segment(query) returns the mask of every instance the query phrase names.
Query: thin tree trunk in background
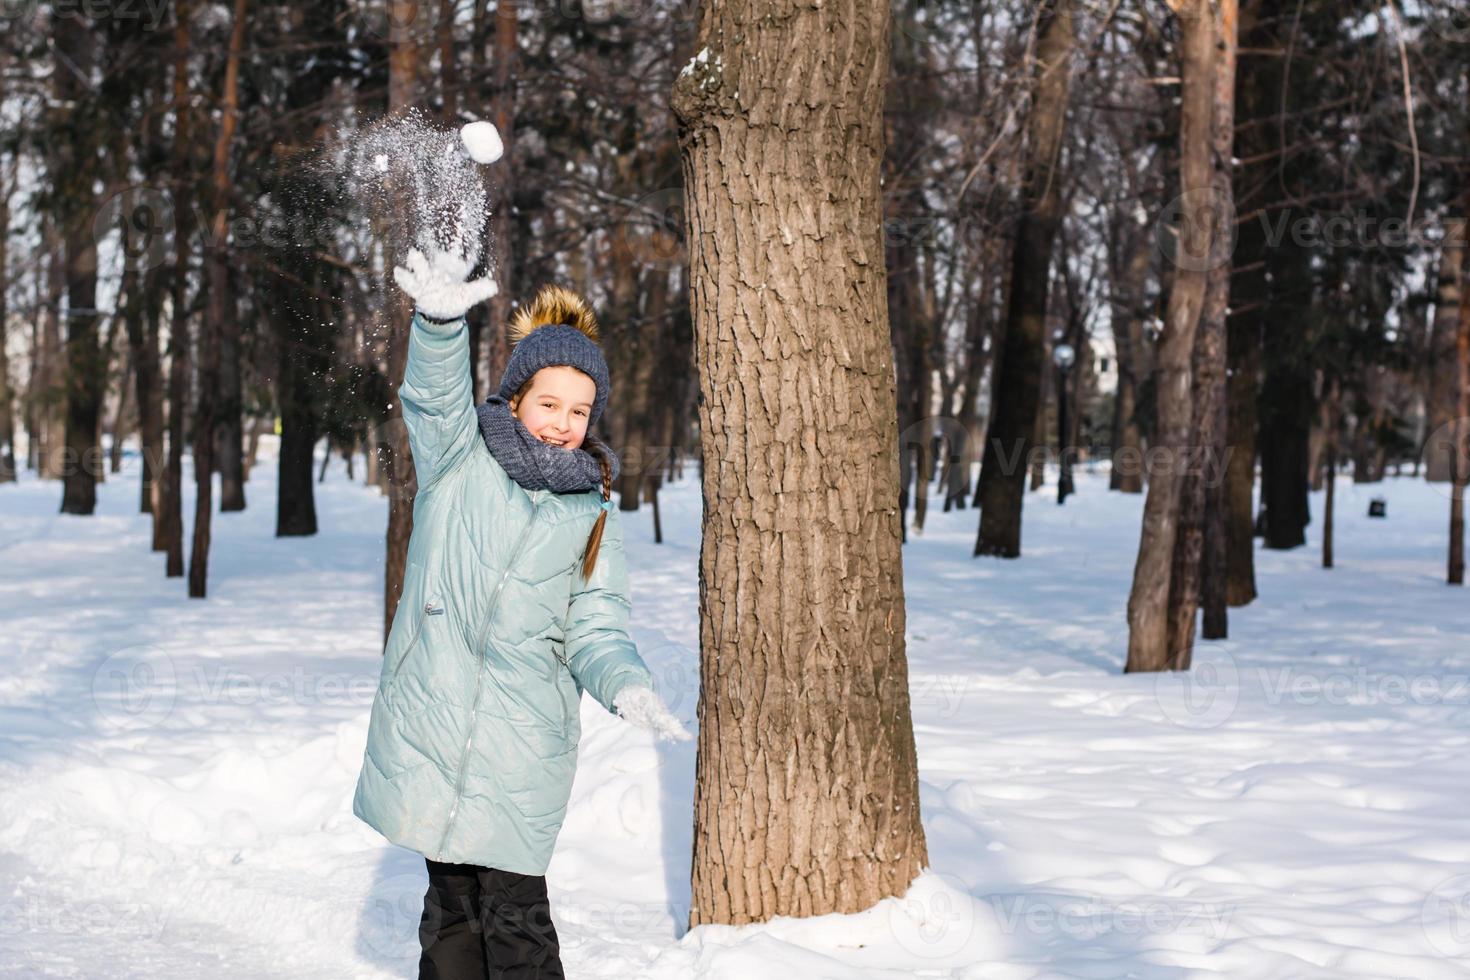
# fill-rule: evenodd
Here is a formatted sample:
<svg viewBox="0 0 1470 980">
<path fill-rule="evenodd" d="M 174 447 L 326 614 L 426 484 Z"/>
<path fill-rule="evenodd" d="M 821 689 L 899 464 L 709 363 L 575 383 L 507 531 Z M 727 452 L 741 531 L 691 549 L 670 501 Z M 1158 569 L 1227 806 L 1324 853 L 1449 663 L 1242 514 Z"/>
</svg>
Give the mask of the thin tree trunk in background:
<svg viewBox="0 0 1470 980">
<path fill-rule="evenodd" d="M 1039 491 L 1045 485 L 1045 466 L 1049 441 L 1047 422 L 1047 409 L 1055 395 L 1056 371 L 1051 364 L 1049 339 L 1043 336 L 1039 359 L 1041 375 L 1039 386 L 1037 411 L 1035 413 L 1033 434 L 1028 444 L 1028 449 L 1035 449 L 1035 453 L 1027 452 L 1030 463 L 1029 491 Z"/>
<path fill-rule="evenodd" d="M 1272 549 L 1290 549 L 1306 544 L 1305 530 L 1310 520 L 1309 503 L 1308 441 L 1314 412 L 1313 370 L 1306 355 L 1311 327 L 1311 253 L 1300 243 L 1289 238 L 1268 252 L 1267 261 L 1271 277 L 1269 322 L 1264 333 L 1262 355 L 1265 369 L 1260 398 L 1260 441 L 1262 461 L 1261 498 L 1264 510 L 1263 546 Z M 1294 329 L 1272 329 L 1280 324 L 1301 325 Z"/>
<path fill-rule="evenodd" d="M 206 307 L 206 320 L 215 317 L 214 325 L 207 327 L 219 342 L 218 399 L 213 405 L 215 468 L 220 478 L 220 508 L 221 513 L 243 511 L 246 507 L 243 455 L 243 415 L 241 345 L 242 334 L 235 280 L 230 274 L 228 232 L 212 236 L 210 291 Z M 229 160 L 233 147 L 238 91 L 227 93 L 226 111 L 231 114 L 230 133 L 215 147 L 214 186 L 215 228 L 227 229 L 232 200 Z M 236 3 L 237 16 L 244 20 L 247 5 Z M 238 62 L 237 46 L 232 33 L 231 56 Z"/>
<path fill-rule="evenodd" d="M 1352 435 L 1353 482 L 1358 484 L 1380 482 L 1383 477 L 1382 462 L 1383 442 L 1380 436 L 1388 426 L 1388 388 L 1392 377 L 1381 365 L 1378 370 L 1368 369 L 1363 379 L 1363 396 L 1369 408 L 1368 412 L 1358 416 Z M 1405 345 L 1411 347 L 1406 338 Z"/>
<path fill-rule="evenodd" d="M 95 212 L 93 181 L 96 164 L 84 132 L 61 146 L 57 163 L 68 187 L 63 238 L 67 298 L 65 456 L 61 513 L 90 515 L 95 512 L 98 471 L 102 465 L 98 443 L 98 428 L 105 382 L 105 358 L 99 345 L 96 303 L 97 279 L 97 250 L 90 219 Z M 55 33 L 55 53 L 58 67 L 54 75 L 58 102 L 70 113 L 80 112 L 79 105 L 96 94 L 88 91 L 99 38 L 79 13 L 62 19 Z"/>
<path fill-rule="evenodd" d="M 94 468 L 95 482 L 99 484 L 105 483 L 110 464 L 110 457 L 117 449 L 120 436 L 118 430 L 123 424 L 123 417 L 120 412 L 116 414 L 111 425 L 107 425 L 105 420 L 107 396 L 110 389 L 112 365 L 123 315 L 123 309 L 116 308 L 108 317 L 108 328 L 99 348 L 101 377 L 98 405 L 98 427 L 95 452 L 96 464 Z M 124 392 L 130 379 L 131 366 L 125 357 L 120 385 Z M 113 447 L 105 452 L 101 438 L 104 427 L 113 435 Z M 103 193 L 104 200 L 114 192 L 108 187 Z M 100 322 L 101 313 L 99 309 L 98 314 Z"/>
<path fill-rule="evenodd" d="M 1459 247 L 1457 312 L 1458 320 L 1456 335 L 1455 360 L 1458 393 L 1457 414 L 1449 443 L 1452 477 L 1450 537 L 1447 578 L 1448 584 L 1463 585 L 1465 569 L 1464 520 L 1464 501 L 1466 484 L 1470 481 L 1470 247 Z M 1463 198 L 1465 213 L 1470 214 L 1470 182 Z M 1462 235 L 1468 229 L 1463 219 L 1460 225 Z"/>
<path fill-rule="evenodd" d="M 989 332 L 983 284 L 988 282 L 988 273 L 983 270 L 980 279 L 982 285 L 968 311 L 963 352 L 964 370 L 957 391 L 955 438 L 949 450 L 944 511 L 965 507 L 969 493 L 972 465 L 980 440 L 974 437 L 977 418 L 976 406 L 977 396 L 989 358 L 986 341 Z M 986 248 L 987 255 L 992 249 Z"/>
<path fill-rule="evenodd" d="M 387 360 L 390 408 L 382 428 L 384 465 L 388 488 L 389 512 L 385 544 L 383 640 L 386 644 L 403 586 L 408 544 L 413 528 L 413 505 L 416 483 L 398 391 L 403 380 L 413 308 L 412 300 L 400 290 L 394 290 L 394 298 L 387 305 L 389 318 Z M 417 102 L 419 49 L 412 30 L 417 8 L 413 0 L 387 0 L 390 20 L 388 107 L 390 117 L 401 115 Z M 395 192 L 392 206 L 397 227 L 406 227 L 409 205 L 402 187 Z M 403 262 L 390 250 L 385 262 L 389 269 Z"/>
<path fill-rule="evenodd" d="M 885 221 L 891 220 L 897 233 L 885 235 L 888 310 L 895 361 L 900 478 L 899 503 L 904 541 L 909 527 L 921 532 L 927 512 L 927 474 L 931 467 L 931 439 L 935 427 L 930 414 L 930 378 L 934 367 L 931 357 L 934 329 L 932 275 L 932 266 L 925 262 L 924 236 L 911 230 L 930 227 L 934 211 L 924 196 L 922 156 L 927 150 L 925 105 L 934 105 L 933 73 L 924 70 L 928 52 L 914 28 L 914 9 L 905 3 L 893 9 L 896 24 L 891 28 L 890 77 L 885 93 L 885 151 L 881 166 L 884 191 Z"/>
<path fill-rule="evenodd" d="M 190 154 L 192 132 L 187 69 L 190 46 L 190 12 L 188 0 L 175 2 L 173 87 L 174 141 L 171 149 L 172 193 L 175 228 L 173 275 L 170 287 L 171 313 L 169 345 L 168 410 L 168 456 L 159 498 L 161 515 L 155 522 L 154 550 L 166 551 L 166 577 L 176 577 L 184 575 L 182 512 L 182 457 L 188 401 L 190 333 L 187 303 L 189 240 L 193 232 Z"/>
<path fill-rule="evenodd" d="M 1335 376 L 1329 383 L 1323 406 L 1323 444 L 1324 472 L 1322 476 L 1325 487 L 1325 494 L 1322 539 L 1322 567 L 1330 570 L 1334 565 L 1334 519 L 1340 387 L 1339 380 Z"/>
<path fill-rule="evenodd" d="M 516 113 L 515 80 L 518 69 L 517 9 L 515 5 L 497 4 L 493 16 L 494 30 L 493 97 L 490 107 L 494 124 L 501 134 L 505 154 L 497 166 L 486 168 L 487 198 L 490 208 L 487 224 L 487 241 L 492 243 L 493 253 L 486 259 L 500 287 L 499 293 L 477 307 L 475 323 L 483 323 L 484 353 L 483 359 L 487 392 L 495 393 L 508 362 L 510 350 L 505 332 L 520 285 L 515 275 L 516 247 L 516 225 L 511 209 L 515 191 L 517 170 L 514 150 Z M 475 77 L 484 77 L 477 71 Z"/>
<path fill-rule="evenodd" d="M 1170 0 L 1181 23 L 1182 96 L 1180 110 L 1180 222 L 1175 243 L 1175 270 L 1164 326 L 1158 345 L 1158 416 L 1156 445 L 1167 453 L 1162 466 L 1150 473 L 1145 501 L 1140 544 L 1128 606 L 1129 646 L 1125 672 L 1187 669 L 1170 648 L 1169 609 L 1172 561 L 1178 529 L 1183 455 L 1188 446 L 1192 417 L 1191 357 L 1208 283 L 1207 263 L 1212 259 L 1215 217 L 1212 206 L 1211 122 L 1214 97 L 1216 28 L 1209 0 Z"/>
<path fill-rule="evenodd" d="M 215 430 L 214 449 L 216 454 L 214 468 L 220 477 L 220 508 L 221 513 L 243 511 L 246 506 L 244 487 L 242 373 L 240 354 L 241 333 L 239 307 L 229 269 L 226 242 L 215 238 L 214 243 L 223 275 L 211 274 L 211 291 L 205 310 L 218 306 L 223 312 L 218 324 L 218 398 L 214 407 Z M 228 182 L 224 197 L 217 206 L 228 213 Z M 214 284 L 217 277 L 220 283 L 218 292 Z"/>
<path fill-rule="evenodd" d="M 124 367 L 120 380 L 119 396 L 116 405 L 111 428 L 112 439 L 109 451 L 109 472 L 116 473 L 120 471 L 124 442 L 128 433 L 127 427 L 129 419 L 129 405 L 128 394 L 135 370 L 134 356 L 130 350 L 124 357 Z"/>
<path fill-rule="evenodd" d="M 160 335 L 164 289 L 164 239 L 153 242 L 152 235 L 162 235 L 164 230 L 149 228 L 147 240 L 139 243 L 148 257 L 143 282 L 143 334 L 141 338 L 129 337 L 130 347 L 140 340 L 134 351 L 135 383 L 141 456 L 140 479 L 140 511 L 151 515 L 152 549 L 157 550 L 161 540 L 158 516 L 162 510 L 160 496 L 166 447 L 164 436 L 164 396 L 160 350 Z M 169 92 L 167 75 L 159 72 L 150 88 L 150 97 L 159 110 L 152 113 L 144 130 L 144 152 L 151 158 L 161 153 L 163 146 L 162 128 Z M 129 255 L 141 254 L 133 249 Z"/>
<path fill-rule="evenodd" d="M 26 469 L 35 472 L 38 467 L 38 434 L 41 417 L 37 395 L 39 388 L 42 344 L 40 322 L 41 308 L 38 302 L 30 323 L 30 345 L 29 356 L 30 368 L 27 379 L 23 405 L 24 423 L 27 435 Z"/>
<path fill-rule="evenodd" d="M 1230 455 L 1226 463 L 1225 509 L 1226 513 L 1226 600 L 1228 606 L 1239 607 L 1250 604 L 1257 596 L 1254 571 L 1254 492 L 1256 457 L 1257 411 L 1261 316 L 1258 308 L 1236 315 L 1228 314 L 1227 442 Z M 1258 270 L 1254 275 L 1258 280 L 1262 273 Z"/>
<path fill-rule="evenodd" d="M 65 261 L 61 233 L 54 218 L 48 214 L 43 216 L 43 240 L 46 244 L 46 276 L 44 336 L 43 350 L 45 363 L 43 393 L 44 400 L 41 474 L 51 479 L 62 479 L 64 466 L 65 398 L 65 379 L 61 322 L 61 305 L 66 286 Z"/>
<path fill-rule="evenodd" d="M 1426 411 L 1427 437 L 1421 453 L 1425 464 L 1425 478 L 1431 482 L 1447 482 L 1451 480 L 1451 463 L 1456 451 L 1453 443 L 1454 419 L 1458 417 L 1459 393 L 1456 357 L 1459 329 L 1461 294 L 1459 272 L 1463 265 L 1468 230 L 1465 216 L 1447 217 L 1438 273 L 1437 295 L 1432 325 L 1429 358 L 1430 383 L 1425 406 Z"/>
<path fill-rule="evenodd" d="M 7 171 L 0 171 L 0 483 L 16 482 L 17 477 L 14 447 L 15 435 L 14 398 L 8 354 L 8 292 L 11 284 L 9 275 L 8 244 L 10 225 L 10 199 L 17 172 L 16 157 Z M 4 102 L 4 74 L 9 60 L 0 54 L 0 103 Z"/>
<path fill-rule="evenodd" d="M 1196 468 L 1202 484 L 1202 531 L 1199 600 L 1202 610 L 1201 636 L 1208 640 L 1227 638 L 1228 542 L 1225 468 L 1228 464 L 1228 338 L 1227 321 L 1233 268 L 1228 249 L 1218 249 L 1221 258 L 1211 264 L 1201 324 L 1202 336 L 1198 349 L 1202 371 L 1195 384 L 1200 395 L 1198 442 L 1202 465 Z M 1223 222 L 1234 216 L 1233 192 L 1236 58 L 1238 23 L 1238 0 L 1218 0 L 1216 7 L 1218 43 L 1215 70 L 1214 104 L 1212 109 L 1213 179 L 1216 210 Z M 1217 226 L 1216 235 L 1224 243 L 1233 228 Z"/>
<path fill-rule="evenodd" d="M 213 152 L 213 210 L 210 246 L 206 253 L 206 272 L 209 284 L 200 347 L 199 395 L 193 444 L 196 488 L 196 506 L 189 574 L 189 597 L 202 599 L 207 593 L 207 572 L 211 537 L 213 462 L 217 417 L 216 391 L 220 378 L 221 341 L 226 328 L 225 320 L 233 318 L 228 305 L 231 301 L 227 249 L 228 217 L 230 184 L 229 155 L 238 121 L 238 78 L 249 0 L 235 0 L 222 98 L 221 126 Z M 238 451 L 238 441 L 232 451 Z"/>
<path fill-rule="evenodd" d="M 1127 255 L 1122 262 L 1115 261 L 1112 279 L 1113 299 L 1111 316 L 1118 380 L 1115 394 L 1112 427 L 1112 462 L 1108 488 L 1125 493 L 1141 493 L 1143 489 L 1143 433 L 1137 414 L 1139 384 L 1147 366 L 1144 362 L 1144 323 L 1150 315 L 1145 294 L 1153 245 L 1152 239 L 1134 229 L 1130 218 L 1120 212 L 1117 220 L 1126 227 Z"/>
<path fill-rule="evenodd" d="M 1237 224 L 1227 328 L 1227 443 L 1230 453 L 1226 468 L 1227 606 L 1248 606 L 1257 596 L 1254 569 L 1256 518 L 1255 495 L 1258 425 L 1258 402 L 1263 334 L 1270 298 L 1265 227 L 1261 220 L 1248 220 Z M 1236 156 L 1267 161 L 1233 167 L 1232 193 L 1237 213 L 1261 205 L 1260 187 L 1274 188 L 1275 159 L 1268 156 L 1274 144 L 1268 134 L 1277 130 L 1265 121 L 1279 110 L 1279 59 L 1268 53 L 1276 47 L 1277 19 L 1263 12 L 1264 0 L 1249 0 L 1239 9 L 1241 47 L 1253 61 L 1236 75 L 1237 126 L 1240 130 L 1235 150 Z M 1271 176 L 1260 173 L 1270 167 Z"/>
<path fill-rule="evenodd" d="M 637 510 L 648 485 L 650 454 L 653 450 L 653 411 L 650 403 L 653 393 L 657 352 L 663 349 L 663 337 L 668 319 L 670 275 L 667 270 L 655 267 L 649 269 L 646 278 L 644 313 L 637 325 L 639 335 L 634 345 L 635 359 L 621 397 L 627 401 L 627 420 L 623 446 L 626 452 L 625 465 L 619 480 L 619 506 L 624 512 Z"/>
<path fill-rule="evenodd" d="M 1062 217 L 1060 157 L 1067 111 L 1074 33 L 1072 0 L 1053 0 L 1040 28 L 1036 54 L 1036 81 L 1028 133 L 1028 155 L 1024 185 L 1025 202 L 1017 230 L 1002 350 L 995 364 L 989 427 L 985 441 L 979 485 L 981 517 L 974 554 L 1013 558 L 1021 554 L 1021 520 L 1028 452 L 1033 442 L 1041 394 L 1047 303 L 1053 242 Z"/>
<path fill-rule="evenodd" d="M 160 476 L 163 445 L 161 407 L 159 385 L 158 334 L 160 274 L 158 268 L 150 268 L 143 277 L 143 293 L 137 318 L 129 317 L 126 321 L 130 354 L 133 364 L 133 375 L 141 454 L 140 513 L 154 514 L 156 488 Z"/>
<path fill-rule="evenodd" d="M 436 28 L 436 37 L 439 53 L 441 117 L 445 126 L 455 129 L 459 128 L 458 113 L 458 84 L 456 53 L 454 39 L 454 24 L 457 4 L 455 0 L 439 0 Z"/>
<path fill-rule="evenodd" d="M 898 493 L 896 378 L 887 313 L 880 178 L 890 13 L 886 4 L 798 7 L 773 20 L 758 3 L 711 0 L 700 20 L 699 40 L 709 54 L 678 77 L 670 100 L 679 121 L 688 214 L 692 308 L 698 354 L 704 507 L 700 564 L 700 688 L 693 838 L 691 926 L 859 911 L 905 891 L 929 859 L 922 825 L 907 666 Z M 810 161 L 823 160 L 824 180 L 813 181 Z"/>
</svg>

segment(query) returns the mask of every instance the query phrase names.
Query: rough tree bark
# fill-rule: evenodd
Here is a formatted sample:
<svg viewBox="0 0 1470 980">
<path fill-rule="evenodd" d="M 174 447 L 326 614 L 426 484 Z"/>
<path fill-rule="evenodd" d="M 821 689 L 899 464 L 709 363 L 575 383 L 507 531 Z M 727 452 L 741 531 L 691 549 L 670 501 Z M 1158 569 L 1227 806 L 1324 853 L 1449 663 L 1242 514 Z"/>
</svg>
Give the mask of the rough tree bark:
<svg viewBox="0 0 1470 980">
<path fill-rule="evenodd" d="M 1219 0 L 1215 5 L 1217 38 L 1212 116 L 1212 205 L 1217 226 L 1204 302 L 1192 357 L 1194 402 L 1189 447 L 1191 461 L 1184 474 L 1170 590 L 1170 633 L 1168 646 L 1181 670 L 1191 662 L 1198 608 L 1204 606 L 1204 637 L 1218 639 L 1226 637 L 1225 568 L 1226 551 L 1222 467 L 1226 458 L 1226 318 L 1230 292 L 1231 264 L 1228 243 L 1233 215 L 1231 161 L 1233 154 L 1235 46 L 1237 11 L 1234 0 Z"/>
<path fill-rule="evenodd" d="M 1169 647 L 1169 602 L 1172 562 L 1178 525 L 1184 451 L 1188 446 L 1192 416 L 1191 393 L 1191 362 L 1196 330 L 1205 298 L 1213 249 L 1215 217 L 1212 180 L 1211 137 L 1217 31 L 1209 0 L 1169 0 L 1182 25 L 1181 50 L 1182 96 L 1180 110 L 1180 221 L 1172 257 L 1176 267 L 1158 347 L 1157 447 L 1163 450 L 1163 463 L 1149 474 L 1138 556 L 1128 605 L 1129 643 L 1125 672 L 1188 668 Z"/>
<path fill-rule="evenodd" d="M 888 5 L 773 7 L 748 0 L 711 0 L 702 10 L 699 53 L 675 82 L 671 103 L 680 123 L 700 404 L 704 512 L 700 561 L 701 671 L 690 926 L 856 911 L 904 891 L 927 861 L 908 690 L 899 516 L 895 370 L 888 325 L 879 173 L 884 139 L 881 114 L 888 63 Z"/>
</svg>

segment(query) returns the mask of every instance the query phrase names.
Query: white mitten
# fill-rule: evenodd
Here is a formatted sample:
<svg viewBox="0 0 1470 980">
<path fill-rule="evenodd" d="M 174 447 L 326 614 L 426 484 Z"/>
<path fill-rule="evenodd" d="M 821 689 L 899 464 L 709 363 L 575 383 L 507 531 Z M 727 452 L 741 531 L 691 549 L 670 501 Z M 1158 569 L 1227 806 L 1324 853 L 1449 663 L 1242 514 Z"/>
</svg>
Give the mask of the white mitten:
<svg viewBox="0 0 1470 980">
<path fill-rule="evenodd" d="M 687 741 L 693 737 L 674 716 L 669 713 L 654 691 L 646 686 L 630 684 L 618 692 L 614 699 L 614 706 L 625 720 L 654 732 L 656 736 L 665 741 Z"/>
<path fill-rule="evenodd" d="M 498 284 L 488 275 L 477 280 L 465 281 L 474 264 L 465 256 L 435 249 L 428 260 L 420 250 L 412 248 L 407 258 L 407 266 L 394 267 L 394 278 L 400 288 L 414 300 L 417 307 L 422 313 L 440 320 L 452 320 L 461 317 L 471 306 L 498 294 Z"/>
</svg>

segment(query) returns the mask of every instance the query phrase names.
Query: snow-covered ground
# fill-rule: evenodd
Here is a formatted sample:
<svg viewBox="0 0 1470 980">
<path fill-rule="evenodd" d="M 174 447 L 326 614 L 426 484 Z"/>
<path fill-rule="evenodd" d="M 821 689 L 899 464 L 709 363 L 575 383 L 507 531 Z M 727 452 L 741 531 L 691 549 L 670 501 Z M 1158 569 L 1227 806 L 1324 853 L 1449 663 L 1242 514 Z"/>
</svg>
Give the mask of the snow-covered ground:
<svg viewBox="0 0 1470 980">
<path fill-rule="evenodd" d="M 1442 584 L 1447 506 L 1443 491 L 1406 478 L 1367 488 L 1340 482 L 1336 570 L 1319 569 L 1316 543 L 1289 553 L 1258 552 L 1259 601 L 1232 614 L 1230 641 L 1199 645 L 1190 675 L 1122 675 L 1125 611 L 1142 499 L 1108 493 L 1103 475 L 1079 473 L 1079 494 L 1059 509 L 1050 490 L 1028 497 L 1023 560 L 971 559 L 976 512 L 935 513 L 905 548 L 911 685 L 930 868 L 907 895 L 861 914 L 686 931 L 695 743 L 660 744 L 583 699 L 584 732 L 573 801 L 547 878 L 569 977 L 731 980 L 1090 977 L 1461 977 L 1470 975 L 1470 644 L 1470 595 Z M 0 493 L 0 977 L 413 977 L 426 872 L 420 855 L 391 847 L 350 813 L 379 665 L 383 499 L 333 467 L 317 498 L 322 532 L 313 539 L 274 539 L 274 460 L 263 459 L 248 487 L 249 511 L 216 516 L 208 601 L 191 601 L 149 547 L 131 456 L 126 472 L 102 485 L 96 516 L 57 515 L 61 488 L 29 477 Z M 663 495 L 664 545 L 654 545 L 646 516 L 626 521 L 636 637 L 676 715 L 695 727 L 699 492 L 694 469 Z M 1388 498 L 1388 520 L 1365 517 L 1372 495 Z"/>
</svg>

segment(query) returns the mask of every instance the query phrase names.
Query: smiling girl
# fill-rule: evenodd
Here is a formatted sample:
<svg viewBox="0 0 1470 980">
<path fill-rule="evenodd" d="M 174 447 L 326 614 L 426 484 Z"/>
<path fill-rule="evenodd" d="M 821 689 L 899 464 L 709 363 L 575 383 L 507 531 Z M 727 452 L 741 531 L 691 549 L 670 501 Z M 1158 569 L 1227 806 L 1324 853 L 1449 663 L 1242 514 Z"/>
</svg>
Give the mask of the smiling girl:
<svg viewBox="0 0 1470 980">
<path fill-rule="evenodd" d="M 418 483 L 402 595 L 386 647 L 353 812 L 392 842 L 424 855 L 429 877 L 419 932 L 419 977 L 558 979 L 564 976 L 544 878 L 566 812 L 576 765 L 583 690 L 611 712 L 671 740 L 692 737 L 654 694 L 652 676 L 627 632 L 629 601 L 620 519 L 610 497 L 619 462 L 610 447 L 588 434 L 607 406 L 609 379 L 593 312 L 576 293 L 549 285 L 516 314 L 507 332 L 513 349 L 498 391 L 477 408 L 473 403 L 465 311 L 497 291 L 489 277 L 465 282 L 472 263 L 466 257 L 437 252 L 431 260 L 414 249 L 394 278 L 416 302 L 400 399 Z"/>
</svg>

